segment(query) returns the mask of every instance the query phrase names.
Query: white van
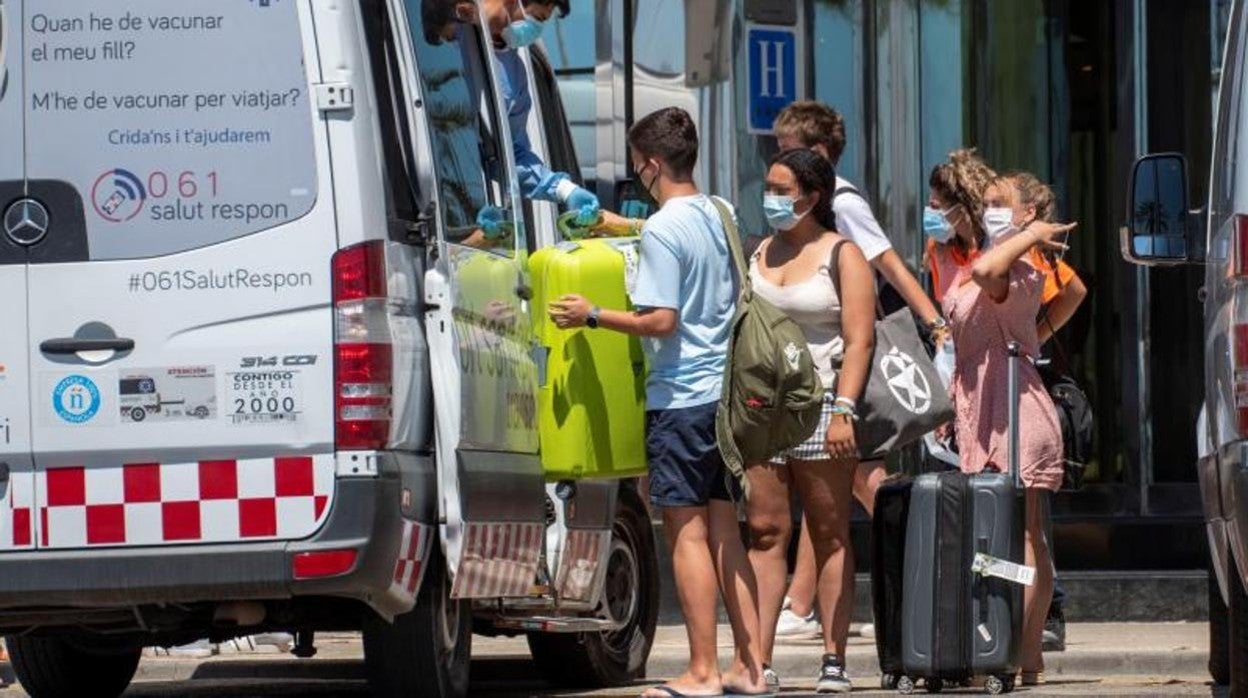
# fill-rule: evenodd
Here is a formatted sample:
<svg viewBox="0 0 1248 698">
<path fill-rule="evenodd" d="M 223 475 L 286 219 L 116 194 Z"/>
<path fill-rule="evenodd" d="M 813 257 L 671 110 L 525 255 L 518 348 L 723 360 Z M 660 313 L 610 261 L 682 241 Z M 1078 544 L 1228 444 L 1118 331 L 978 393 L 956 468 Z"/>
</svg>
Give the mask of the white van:
<svg viewBox="0 0 1248 698">
<path fill-rule="evenodd" d="M 534 656 L 555 681 L 606 684 L 640 676 L 652 641 L 658 601 L 653 536 L 633 483 L 564 483 L 552 498 L 542 473 L 534 405 L 541 357 L 532 340 L 525 261 L 533 243 L 522 220 L 549 221 L 550 212 L 519 204 L 510 144 L 481 27 L 444 24 L 445 0 L 75 0 L 0 0 L 0 299 L 0 417 L 9 421 L 0 450 L 0 623 L 25 690 L 33 696 L 117 696 L 134 674 L 141 648 L 275 629 L 296 632 L 296 654 L 311 656 L 316 629 L 363 629 L 370 680 L 377 696 L 465 696 L 472 632 L 533 632 Z M 477 214 L 488 206 L 510 215 L 515 234 L 492 242 L 477 234 Z"/>
<path fill-rule="evenodd" d="M 1126 227 L 1122 232 L 1122 254 L 1131 263 L 1159 266 L 1191 264 L 1204 265 L 1204 404 L 1197 427 L 1198 472 L 1211 557 L 1210 610 L 1210 673 L 1217 684 L 1231 684 L 1231 695 L 1248 695 L 1248 499 L 1248 91 L 1248 3 L 1237 0 L 1231 9 L 1218 102 L 1208 201 L 1204 209 L 1192 210 L 1189 204 L 1187 161 L 1181 153 L 1149 154 L 1136 162 L 1132 176 Z"/>
</svg>

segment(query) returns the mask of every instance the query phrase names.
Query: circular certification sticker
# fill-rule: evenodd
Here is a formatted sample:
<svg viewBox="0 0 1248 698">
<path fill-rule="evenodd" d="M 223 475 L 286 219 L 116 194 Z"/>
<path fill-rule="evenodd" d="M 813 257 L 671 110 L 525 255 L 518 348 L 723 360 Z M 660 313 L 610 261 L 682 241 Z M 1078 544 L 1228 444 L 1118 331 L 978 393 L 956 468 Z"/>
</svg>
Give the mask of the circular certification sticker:
<svg viewBox="0 0 1248 698">
<path fill-rule="evenodd" d="M 55 387 L 52 396 L 53 407 L 61 419 L 72 424 L 81 424 L 89 421 L 98 413 L 101 401 L 100 391 L 92 380 L 82 375 L 71 375 L 61 380 Z"/>
</svg>

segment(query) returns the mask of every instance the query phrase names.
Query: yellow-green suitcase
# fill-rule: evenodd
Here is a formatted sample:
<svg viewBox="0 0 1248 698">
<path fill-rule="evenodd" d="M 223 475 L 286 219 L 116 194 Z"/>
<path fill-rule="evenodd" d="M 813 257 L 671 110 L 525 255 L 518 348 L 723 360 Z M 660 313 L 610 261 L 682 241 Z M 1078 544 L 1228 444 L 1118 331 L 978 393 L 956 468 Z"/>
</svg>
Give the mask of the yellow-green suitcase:
<svg viewBox="0 0 1248 698">
<path fill-rule="evenodd" d="M 639 339 L 608 330 L 583 328 L 562 331 L 549 319 L 548 305 L 566 294 L 581 294 L 603 309 L 630 310 L 625 278 L 635 274 L 638 256 L 637 238 L 612 238 L 566 242 L 537 251 L 528 260 L 534 295 L 533 315 L 537 340 L 548 350 L 546 380 L 539 392 L 538 411 L 543 469 L 548 480 L 633 477 L 646 473 L 644 440 L 645 420 L 645 363 Z"/>
</svg>

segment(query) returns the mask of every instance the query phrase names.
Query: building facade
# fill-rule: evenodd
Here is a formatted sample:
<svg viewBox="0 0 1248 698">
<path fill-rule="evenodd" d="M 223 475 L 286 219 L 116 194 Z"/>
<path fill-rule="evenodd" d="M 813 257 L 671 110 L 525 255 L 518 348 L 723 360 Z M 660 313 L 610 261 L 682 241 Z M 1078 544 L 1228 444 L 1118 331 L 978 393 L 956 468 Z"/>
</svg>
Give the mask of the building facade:
<svg viewBox="0 0 1248 698">
<path fill-rule="evenodd" d="M 1119 230 L 1126 217 L 1127 184 L 1133 159 L 1146 152 L 1182 151 L 1191 161 L 1192 201 L 1204 200 L 1218 77 L 1230 0 L 574 0 L 572 15 L 557 22 L 545 40 L 571 118 L 582 177 L 615 206 L 628 198 L 625 128 L 641 115 L 675 103 L 698 115 L 703 143 L 700 184 L 737 202 L 746 230 L 762 230 L 761 179 L 776 141 L 749 128 L 758 88 L 751 85 L 750 29 L 758 25 L 791 27 L 796 35 L 797 95 L 827 101 L 846 117 L 849 142 L 837 172 L 864 189 L 894 245 L 915 269 L 922 269 L 921 217 L 930 169 L 956 147 L 975 146 L 996 170 L 1030 170 L 1057 191 L 1062 219 L 1080 222 L 1067 257 L 1090 289 L 1085 304 L 1051 349 L 1053 361 L 1076 378 L 1092 399 L 1096 421 L 1095 450 L 1082 491 L 1060 493 L 1055 502 L 1056 547 L 1060 569 L 1190 570 L 1204 567 L 1205 547 L 1196 477 L 1196 423 L 1202 388 L 1200 269 L 1135 268 L 1121 261 Z"/>
</svg>

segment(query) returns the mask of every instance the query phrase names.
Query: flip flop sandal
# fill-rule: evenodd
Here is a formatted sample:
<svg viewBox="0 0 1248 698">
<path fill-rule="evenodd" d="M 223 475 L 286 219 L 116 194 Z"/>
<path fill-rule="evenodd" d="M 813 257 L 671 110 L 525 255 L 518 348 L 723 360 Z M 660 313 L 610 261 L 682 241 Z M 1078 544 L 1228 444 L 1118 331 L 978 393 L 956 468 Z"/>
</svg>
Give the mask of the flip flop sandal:
<svg viewBox="0 0 1248 698">
<path fill-rule="evenodd" d="M 646 689 L 646 691 L 655 690 L 662 692 L 671 698 L 723 698 L 726 694 L 686 694 L 668 685 L 665 684 Z"/>
</svg>

